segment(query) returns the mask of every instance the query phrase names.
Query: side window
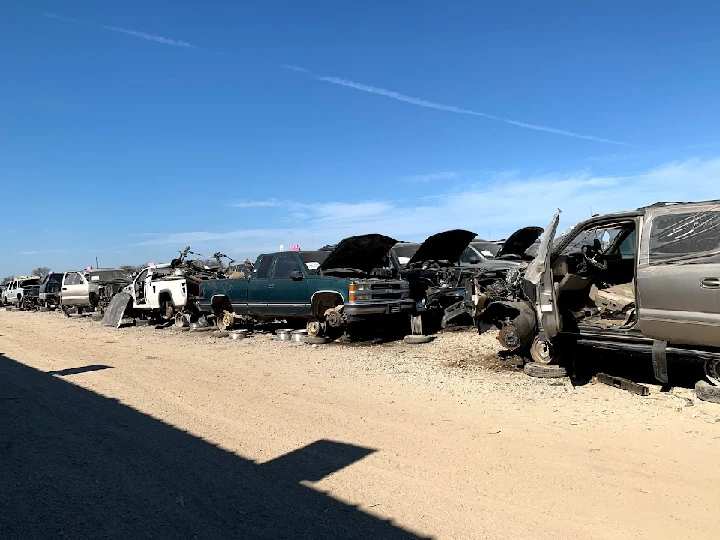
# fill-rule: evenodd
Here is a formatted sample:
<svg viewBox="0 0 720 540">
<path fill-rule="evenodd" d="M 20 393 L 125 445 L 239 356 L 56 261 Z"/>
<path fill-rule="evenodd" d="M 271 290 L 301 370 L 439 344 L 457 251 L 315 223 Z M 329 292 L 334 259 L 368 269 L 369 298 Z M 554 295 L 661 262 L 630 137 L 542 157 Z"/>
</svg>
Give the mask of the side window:
<svg viewBox="0 0 720 540">
<path fill-rule="evenodd" d="M 634 229 L 620 244 L 618 247 L 621 259 L 634 259 L 636 251 L 636 232 Z"/>
<path fill-rule="evenodd" d="M 649 264 L 659 264 L 665 261 L 680 258 L 691 262 L 708 262 L 708 255 L 720 256 L 720 211 L 705 211 L 663 215 L 654 218 L 652 222 L 649 241 Z"/>
<path fill-rule="evenodd" d="M 459 259 L 461 263 L 470 263 L 470 259 L 474 256 L 474 251 L 468 246 L 463 252 L 460 257 L 460 259 Z"/>
<path fill-rule="evenodd" d="M 285 252 L 277 255 L 276 261 L 273 273 L 273 278 L 275 279 L 290 278 L 290 273 L 294 271 L 302 271 L 298 256 L 292 252 Z"/>
<path fill-rule="evenodd" d="M 254 271 L 254 277 L 257 279 L 267 279 L 271 263 L 273 258 L 272 255 L 263 255 L 260 259 Z"/>
<path fill-rule="evenodd" d="M 75 273 L 70 273 L 65 276 L 64 283 L 67 286 L 76 284 L 75 281 L 75 277 L 78 275 Z"/>
<path fill-rule="evenodd" d="M 137 284 L 138 283 L 144 282 L 147 277 L 148 273 L 148 269 L 144 269 L 138 276 L 136 280 Z"/>
</svg>

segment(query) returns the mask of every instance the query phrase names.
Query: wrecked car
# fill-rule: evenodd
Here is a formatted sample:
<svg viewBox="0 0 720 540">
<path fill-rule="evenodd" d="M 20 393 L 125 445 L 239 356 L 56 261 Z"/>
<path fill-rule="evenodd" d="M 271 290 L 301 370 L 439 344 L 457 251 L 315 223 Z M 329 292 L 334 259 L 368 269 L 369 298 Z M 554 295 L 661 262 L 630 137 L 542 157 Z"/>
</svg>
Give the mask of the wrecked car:
<svg viewBox="0 0 720 540">
<path fill-rule="evenodd" d="M 40 280 L 40 283 L 38 297 L 38 302 L 41 307 L 48 308 L 57 308 L 60 304 L 60 296 L 63 277 L 65 273 L 57 273 L 51 272 Z"/>
<path fill-rule="evenodd" d="M 223 329 L 231 327 L 238 319 L 244 321 L 283 320 L 303 320 L 310 336 L 339 337 L 350 324 L 362 321 L 376 321 L 379 326 L 391 316 L 409 315 L 414 310 L 414 303 L 410 297 L 408 283 L 397 276 L 397 271 L 390 268 L 387 260 L 389 250 L 397 241 L 379 233 L 348 238 L 339 243 L 332 251 L 288 251 L 259 255 L 248 278 L 202 281 L 199 308 L 204 312 L 215 315 L 218 328 Z"/>
<path fill-rule="evenodd" d="M 632 211 L 595 216 L 577 225 L 556 240 L 555 235 L 560 216 L 559 211 L 542 235 L 536 256 L 523 272 L 513 276 L 490 295 L 475 317 L 480 333 L 493 326 L 499 328 L 499 342 L 508 349 L 527 347 L 533 360 L 540 364 L 558 363 L 578 343 L 598 348 L 650 354 L 657 381 L 668 383 L 667 357 L 704 362 L 707 374 L 718 378 L 720 366 L 720 201 L 693 203 L 659 203 Z"/>
<path fill-rule="evenodd" d="M 59 305 L 67 315 L 67 308 L 74 307 L 80 310 L 87 308 L 95 308 L 102 312 L 109 304 L 113 297 L 132 281 L 131 275 L 124 270 L 116 269 L 90 269 L 83 271 L 73 271 L 65 272 L 62 278 Z"/>
<path fill-rule="evenodd" d="M 27 294 L 34 298 L 37 298 L 37 291 L 40 279 L 38 276 L 23 276 L 13 279 L 5 285 L 5 289 L 2 293 L 2 301 L 3 305 L 15 304 L 18 307 L 23 307 L 23 297 Z"/>
<path fill-rule="evenodd" d="M 507 252 L 503 254 L 503 248 L 499 246 L 494 257 L 479 258 L 484 255 L 470 246 L 476 235 L 471 231 L 456 229 L 443 232 L 428 237 L 422 244 L 410 243 L 398 243 L 392 249 L 402 266 L 401 275 L 410 282 L 411 297 L 416 303 L 416 313 L 412 322 L 413 333 L 433 332 L 436 327 L 445 327 L 451 323 L 472 322 L 473 311 L 465 306 L 466 300 L 472 298 L 475 279 L 483 274 L 498 280 L 510 270 L 520 267 L 527 248 L 536 241 L 542 229 L 530 227 L 517 232 L 511 237 L 516 239 L 509 243 Z"/>
</svg>

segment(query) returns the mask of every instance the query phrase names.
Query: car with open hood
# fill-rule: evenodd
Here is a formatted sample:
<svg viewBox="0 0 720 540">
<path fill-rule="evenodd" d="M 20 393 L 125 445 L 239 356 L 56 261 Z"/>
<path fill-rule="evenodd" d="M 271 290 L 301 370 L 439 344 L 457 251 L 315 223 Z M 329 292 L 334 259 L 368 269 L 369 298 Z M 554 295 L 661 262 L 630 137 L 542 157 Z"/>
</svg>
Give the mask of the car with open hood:
<svg viewBox="0 0 720 540">
<path fill-rule="evenodd" d="M 556 238 L 560 214 L 556 214 L 540 239 L 536 256 L 522 273 L 514 275 L 500 287 L 483 293 L 485 297 L 478 305 L 476 320 L 480 333 L 494 326 L 498 328 L 500 343 L 507 348 L 528 347 L 533 361 L 543 364 L 563 362 L 563 353 L 570 352 L 577 343 L 598 348 L 648 354 L 652 359 L 656 379 L 668 383 L 667 358 L 702 361 L 709 376 L 720 377 L 720 200 L 691 203 L 658 203 L 632 211 L 593 216 Z"/>
<path fill-rule="evenodd" d="M 18 307 L 22 307 L 33 299 L 37 299 L 37 292 L 39 288 L 40 276 L 22 276 L 13 279 L 8 282 L 2 292 L 2 301 L 3 305 L 15 304 Z"/>
<path fill-rule="evenodd" d="M 339 335 L 346 326 L 355 322 L 373 320 L 381 321 L 390 316 L 407 316 L 414 311 L 414 301 L 410 298 L 408 282 L 400 278 L 390 250 L 397 240 L 377 233 L 345 238 L 330 251 L 285 251 L 259 255 L 248 278 L 202 281 L 201 286 L 201 299 L 197 305 L 201 311 L 215 315 L 219 329 L 229 328 L 238 320 L 260 321 L 265 320 L 305 320 L 309 336 L 326 335 L 333 337 Z"/>
<path fill-rule="evenodd" d="M 60 307 L 67 313 L 67 307 L 74 307 L 82 310 L 90 307 L 102 310 L 107 307 L 114 296 L 132 282 L 132 276 L 127 272 L 121 269 L 103 268 L 94 269 L 90 268 L 82 271 L 71 271 L 65 272 L 62 279 L 60 295 Z"/>
</svg>

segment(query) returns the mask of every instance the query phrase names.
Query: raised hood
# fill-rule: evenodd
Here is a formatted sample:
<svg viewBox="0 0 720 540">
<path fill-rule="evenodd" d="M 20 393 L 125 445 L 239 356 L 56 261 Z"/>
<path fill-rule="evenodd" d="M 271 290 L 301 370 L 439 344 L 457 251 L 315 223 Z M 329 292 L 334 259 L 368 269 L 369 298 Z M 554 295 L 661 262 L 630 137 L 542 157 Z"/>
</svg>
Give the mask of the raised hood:
<svg viewBox="0 0 720 540">
<path fill-rule="evenodd" d="M 476 233 L 466 230 L 456 229 L 439 233 L 428 237 L 420 246 L 408 263 L 409 264 L 427 261 L 446 261 L 454 263 L 458 261 L 463 252 L 475 237 Z"/>
<path fill-rule="evenodd" d="M 499 258 L 508 255 L 514 255 L 522 258 L 526 257 L 526 252 L 540 237 L 545 229 L 541 227 L 532 226 L 519 229 L 512 234 L 504 243 L 500 250 L 496 253 L 495 258 Z"/>
<path fill-rule="evenodd" d="M 382 267 L 384 258 L 392 246 L 396 244 L 398 240 L 379 234 L 367 234 L 369 235 L 354 236 L 342 240 L 329 255 L 321 265 L 321 270 L 339 269 L 343 268 L 356 269 L 368 274 L 375 268 Z"/>
</svg>

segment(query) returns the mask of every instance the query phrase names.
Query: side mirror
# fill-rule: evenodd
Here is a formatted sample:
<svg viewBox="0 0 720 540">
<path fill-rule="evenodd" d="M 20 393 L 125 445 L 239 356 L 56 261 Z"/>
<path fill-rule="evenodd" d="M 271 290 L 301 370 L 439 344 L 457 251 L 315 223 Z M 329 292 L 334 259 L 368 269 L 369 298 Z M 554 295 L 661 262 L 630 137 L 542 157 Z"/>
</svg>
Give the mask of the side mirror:
<svg viewBox="0 0 720 540">
<path fill-rule="evenodd" d="M 303 280 L 303 275 L 301 271 L 291 271 L 289 275 L 290 278 L 294 281 L 299 281 Z"/>
</svg>

